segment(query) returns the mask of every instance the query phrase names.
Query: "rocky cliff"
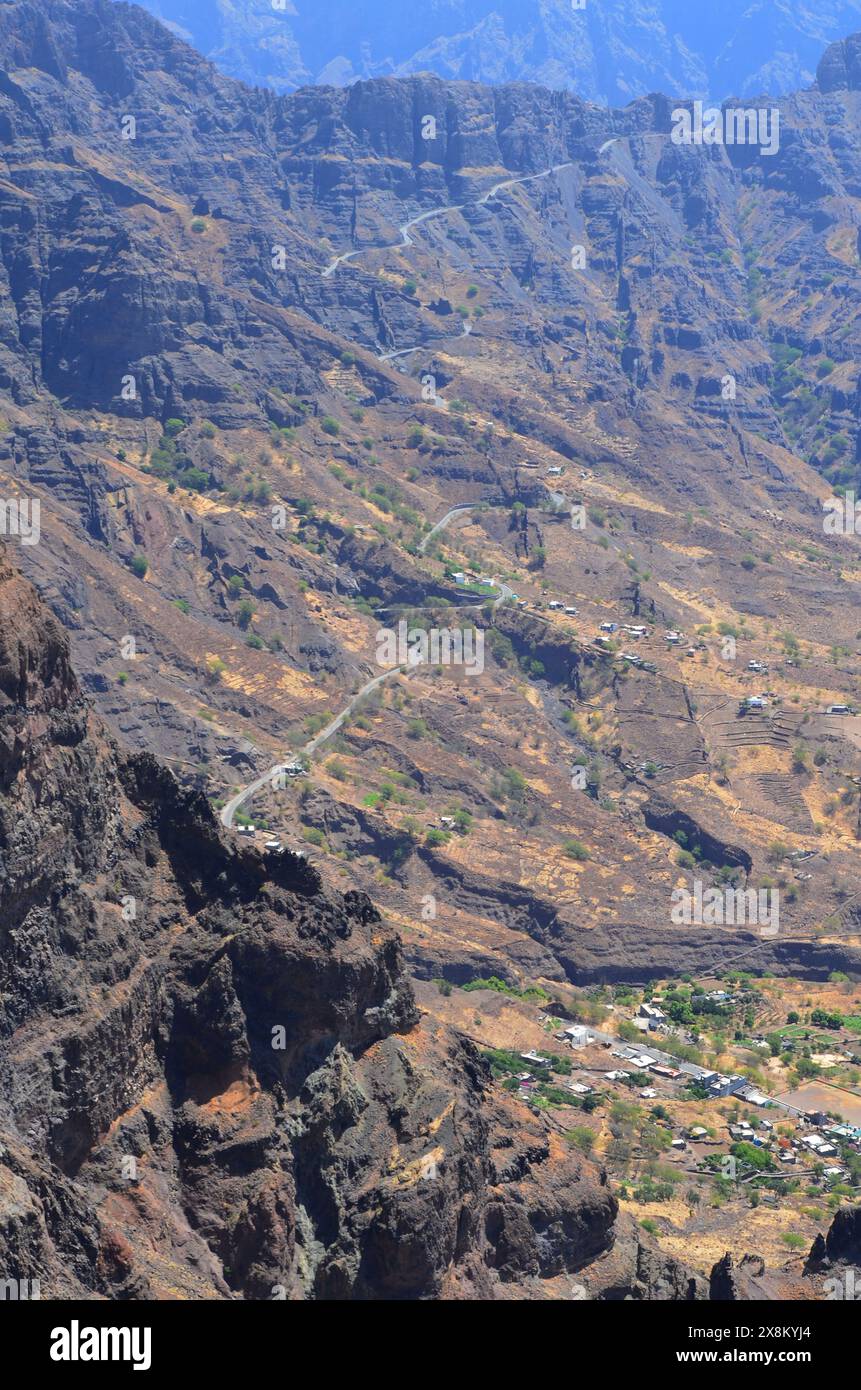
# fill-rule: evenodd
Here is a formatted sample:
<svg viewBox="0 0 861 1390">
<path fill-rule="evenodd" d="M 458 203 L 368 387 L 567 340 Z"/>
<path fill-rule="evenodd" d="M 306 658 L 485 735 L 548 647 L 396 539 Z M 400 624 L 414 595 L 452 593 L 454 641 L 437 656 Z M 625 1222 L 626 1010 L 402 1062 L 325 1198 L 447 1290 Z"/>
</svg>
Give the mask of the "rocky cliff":
<svg viewBox="0 0 861 1390">
<path fill-rule="evenodd" d="M 398 941 L 363 894 L 326 894 L 317 873 L 300 857 L 229 848 L 204 798 L 185 791 L 151 756 L 122 754 L 94 717 L 70 667 L 67 639 L 4 554 L 0 563 L 0 1265 L 4 1279 L 39 1280 L 42 1298 L 317 1298 L 538 1297 L 568 1276 L 603 1297 L 611 1259 L 614 1296 L 646 1297 L 660 1282 L 664 1296 L 695 1297 L 698 1282 L 654 1253 L 648 1258 L 625 1222 L 617 1251 L 617 1204 L 603 1176 L 515 1102 L 491 1098 L 486 1068 L 472 1044 L 418 1016 Z"/>
</svg>

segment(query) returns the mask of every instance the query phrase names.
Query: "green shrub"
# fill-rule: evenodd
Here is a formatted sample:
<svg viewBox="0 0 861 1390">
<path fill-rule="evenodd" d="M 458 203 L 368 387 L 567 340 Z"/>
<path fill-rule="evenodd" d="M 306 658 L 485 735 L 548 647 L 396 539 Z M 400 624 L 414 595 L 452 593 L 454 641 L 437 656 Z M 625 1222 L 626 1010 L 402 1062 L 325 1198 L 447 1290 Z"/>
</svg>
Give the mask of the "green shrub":
<svg viewBox="0 0 861 1390">
<path fill-rule="evenodd" d="M 578 862 L 584 862 L 590 858 L 590 852 L 586 846 L 580 841 L 575 839 L 569 839 L 564 842 L 563 849 L 566 856 Z"/>
</svg>

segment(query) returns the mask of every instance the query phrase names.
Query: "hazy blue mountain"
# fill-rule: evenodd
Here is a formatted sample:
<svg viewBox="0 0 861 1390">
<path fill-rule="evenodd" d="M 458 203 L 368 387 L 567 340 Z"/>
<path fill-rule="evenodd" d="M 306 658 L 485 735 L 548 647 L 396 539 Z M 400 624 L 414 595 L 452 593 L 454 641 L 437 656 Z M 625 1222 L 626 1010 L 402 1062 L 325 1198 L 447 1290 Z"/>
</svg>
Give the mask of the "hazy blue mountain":
<svg viewBox="0 0 861 1390">
<path fill-rule="evenodd" d="M 284 91 L 309 83 L 346 84 L 358 78 L 431 70 L 447 78 L 466 78 L 492 83 L 523 79 L 573 91 L 590 100 L 619 104 L 651 91 L 716 98 L 769 91 L 778 94 L 809 84 L 826 44 L 858 28 L 861 0 L 811 0 L 807 5 L 781 0 L 727 0 L 711 7 L 682 0 L 576 0 L 585 7 L 574 10 L 572 0 L 423 0 L 418 4 L 394 4 L 389 0 L 142 0 L 143 5 L 206 54 L 227 74 Z"/>
</svg>

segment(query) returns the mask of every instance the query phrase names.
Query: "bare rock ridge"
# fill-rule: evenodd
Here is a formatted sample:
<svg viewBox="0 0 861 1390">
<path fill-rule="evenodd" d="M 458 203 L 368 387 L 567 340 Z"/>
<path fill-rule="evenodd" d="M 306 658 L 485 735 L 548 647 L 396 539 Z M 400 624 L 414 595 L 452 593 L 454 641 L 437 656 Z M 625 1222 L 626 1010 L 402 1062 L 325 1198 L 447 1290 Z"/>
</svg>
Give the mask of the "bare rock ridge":
<svg viewBox="0 0 861 1390">
<path fill-rule="evenodd" d="M 398 942 L 362 893 L 333 898 L 303 859 L 228 848 L 204 797 L 186 792 L 148 755 L 123 756 L 95 719 L 71 672 L 66 637 L 4 555 L 0 559 L 0 1033 L 0 1265 L 6 1278 L 40 1281 L 42 1297 L 221 1298 L 356 1298 L 489 1297 L 513 1287 L 524 1297 L 541 1297 L 545 1284 L 573 1276 L 605 1297 L 606 1262 L 612 1260 L 612 1296 L 647 1297 L 653 1280 L 675 1297 L 694 1297 L 697 1281 L 654 1252 L 646 1264 L 635 1233 L 625 1222 L 617 1250 L 617 1204 L 601 1174 L 514 1102 L 491 1098 L 486 1068 L 471 1044 L 418 1017 Z"/>
<path fill-rule="evenodd" d="M 818 1234 L 800 1272 L 786 1265 L 782 1268 L 770 1268 L 760 1256 L 748 1253 L 736 1260 L 728 1252 L 712 1267 L 709 1279 L 709 1299 L 716 1301 L 770 1301 L 789 1298 L 836 1298 L 854 1301 L 857 1296 L 857 1273 L 861 1255 L 861 1206 L 843 1207 L 835 1213 L 827 1232 Z"/>
</svg>

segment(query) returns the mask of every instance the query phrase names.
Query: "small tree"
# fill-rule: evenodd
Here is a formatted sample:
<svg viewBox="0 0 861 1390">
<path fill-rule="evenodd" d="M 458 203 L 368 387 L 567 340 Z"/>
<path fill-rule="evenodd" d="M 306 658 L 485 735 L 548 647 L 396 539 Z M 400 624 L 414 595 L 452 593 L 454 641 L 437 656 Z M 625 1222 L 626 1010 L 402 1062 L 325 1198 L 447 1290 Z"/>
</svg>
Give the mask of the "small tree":
<svg viewBox="0 0 861 1390">
<path fill-rule="evenodd" d="M 580 1126 L 566 1131 L 565 1137 L 569 1144 L 585 1154 L 591 1153 L 595 1143 L 595 1133 L 586 1126 Z"/>
</svg>

